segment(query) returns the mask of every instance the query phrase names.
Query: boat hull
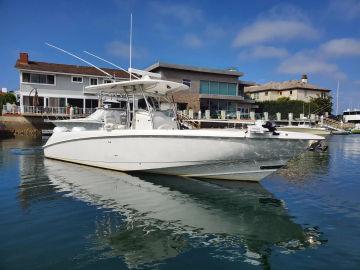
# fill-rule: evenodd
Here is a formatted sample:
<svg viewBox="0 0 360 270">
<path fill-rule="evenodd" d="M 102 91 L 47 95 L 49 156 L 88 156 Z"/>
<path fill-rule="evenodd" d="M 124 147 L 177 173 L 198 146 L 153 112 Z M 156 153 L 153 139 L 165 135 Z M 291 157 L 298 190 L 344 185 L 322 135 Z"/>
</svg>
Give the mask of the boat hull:
<svg viewBox="0 0 360 270">
<path fill-rule="evenodd" d="M 290 133 L 279 136 L 264 135 L 252 137 L 241 131 L 216 131 L 210 132 L 191 130 L 182 131 L 160 130 L 141 131 L 133 130 L 126 130 L 122 131 L 89 131 L 54 133 L 44 147 L 45 157 L 86 165 L 121 171 L 145 171 L 157 173 L 205 178 L 258 181 L 280 168 L 290 159 L 306 149 L 314 141 L 308 138 L 300 139 L 294 139 Z"/>
</svg>

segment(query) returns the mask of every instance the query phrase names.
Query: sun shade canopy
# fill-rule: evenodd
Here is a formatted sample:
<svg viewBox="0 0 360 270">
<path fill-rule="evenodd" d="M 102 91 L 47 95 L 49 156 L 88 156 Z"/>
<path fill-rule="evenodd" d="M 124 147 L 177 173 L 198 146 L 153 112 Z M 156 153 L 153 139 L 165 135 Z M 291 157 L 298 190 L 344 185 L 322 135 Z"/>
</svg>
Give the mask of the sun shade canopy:
<svg viewBox="0 0 360 270">
<path fill-rule="evenodd" d="M 185 90 L 189 88 L 188 86 L 181 83 L 157 79 L 143 78 L 141 79 L 103 84 L 90 86 L 85 87 L 84 92 L 89 94 L 106 93 L 120 94 L 125 95 L 125 94 L 138 95 L 142 95 L 142 93 L 153 96 L 163 96 L 170 92 L 173 92 L 181 90 Z"/>
</svg>

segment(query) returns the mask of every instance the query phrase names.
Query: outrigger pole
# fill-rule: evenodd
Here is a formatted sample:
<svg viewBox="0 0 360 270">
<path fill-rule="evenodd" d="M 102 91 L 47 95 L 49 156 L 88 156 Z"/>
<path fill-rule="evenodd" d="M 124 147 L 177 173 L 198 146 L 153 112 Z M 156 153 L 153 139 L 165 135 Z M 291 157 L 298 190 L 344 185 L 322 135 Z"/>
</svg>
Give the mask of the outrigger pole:
<svg viewBox="0 0 360 270">
<path fill-rule="evenodd" d="M 44 43 L 48 46 L 54 48 L 67 54 L 75 58 L 80 60 L 93 67 L 97 69 L 98 70 L 111 78 L 113 78 L 113 76 L 107 72 L 98 67 L 91 63 L 65 50 L 51 44 L 47 43 Z"/>
</svg>

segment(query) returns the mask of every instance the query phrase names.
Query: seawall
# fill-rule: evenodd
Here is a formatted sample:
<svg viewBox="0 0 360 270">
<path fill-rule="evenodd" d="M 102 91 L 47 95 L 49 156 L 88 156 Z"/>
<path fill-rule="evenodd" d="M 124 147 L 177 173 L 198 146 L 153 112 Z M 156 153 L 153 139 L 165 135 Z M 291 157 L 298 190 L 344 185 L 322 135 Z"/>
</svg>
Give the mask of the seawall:
<svg viewBox="0 0 360 270">
<path fill-rule="evenodd" d="M 0 116 L 0 138 L 4 138 L 20 136 L 33 137 L 41 137 L 43 129 L 53 129 L 54 125 L 52 123 L 44 122 L 44 118 L 40 116 L 31 116 L 9 115 Z"/>
</svg>

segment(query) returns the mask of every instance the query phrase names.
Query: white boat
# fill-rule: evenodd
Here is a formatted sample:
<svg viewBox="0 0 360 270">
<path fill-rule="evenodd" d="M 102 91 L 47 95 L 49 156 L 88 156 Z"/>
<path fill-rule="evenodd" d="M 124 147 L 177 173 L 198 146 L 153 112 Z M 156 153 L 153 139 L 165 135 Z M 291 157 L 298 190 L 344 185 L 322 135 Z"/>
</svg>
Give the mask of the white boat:
<svg viewBox="0 0 360 270">
<path fill-rule="evenodd" d="M 184 84 L 146 77 L 140 79 L 86 87 L 85 91 L 91 93 L 113 93 L 126 96 L 129 100 L 131 94 L 134 101 L 136 96 L 143 96 L 146 104 L 146 110 L 139 108 L 127 106 L 125 122 L 118 118 L 106 118 L 103 128 L 98 130 L 87 130 L 83 127 L 56 130 L 44 146 L 45 157 L 92 166 L 122 171 L 144 171 L 165 174 L 206 178 L 258 181 L 285 165 L 287 161 L 305 150 L 311 145 L 325 138 L 316 135 L 292 132 L 274 132 L 261 126 L 248 127 L 248 130 L 182 129 L 174 114 L 157 110 L 156 102 L 151 102 L 155 96 L 163 98 L 175 91 L 189 89 Z"/>
<path fill-rule="evenodd" d="M 330 132 L 332 133 L 330 134 L 335 135 L 348 135 L 352 132 L 345 130 L 334 130 Z"/>
<path fill-rule="evenodd" d="M 360 123 L 360 109 L 347 109 L 347 110 L 343 112 L 343 119 L 345 123 Z"/>
</svg>

